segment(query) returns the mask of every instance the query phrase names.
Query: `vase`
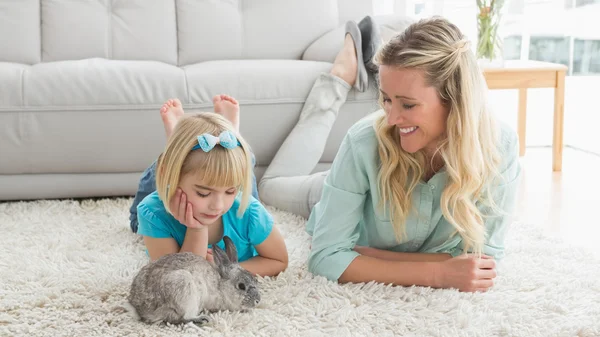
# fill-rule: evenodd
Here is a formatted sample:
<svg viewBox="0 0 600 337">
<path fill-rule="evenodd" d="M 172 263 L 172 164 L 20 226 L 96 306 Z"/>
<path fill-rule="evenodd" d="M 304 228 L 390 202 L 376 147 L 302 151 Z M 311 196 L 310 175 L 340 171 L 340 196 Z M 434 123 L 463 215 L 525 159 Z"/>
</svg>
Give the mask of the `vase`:
<svg viewBox="0 0 600 337">
<path fill-rule="evenodd" d="M 503 45 L 499 30 L 501 22 L 501 12 L 504 0 L 493 0 L 489 1 L 481 0 L 477 0 L 479 11 L 477 15 L 477 22 L 478 34 L 476 54 L 480 65 L 487 67 L 501 67 L 504 65 L 503 50 Z"/>
</svg>

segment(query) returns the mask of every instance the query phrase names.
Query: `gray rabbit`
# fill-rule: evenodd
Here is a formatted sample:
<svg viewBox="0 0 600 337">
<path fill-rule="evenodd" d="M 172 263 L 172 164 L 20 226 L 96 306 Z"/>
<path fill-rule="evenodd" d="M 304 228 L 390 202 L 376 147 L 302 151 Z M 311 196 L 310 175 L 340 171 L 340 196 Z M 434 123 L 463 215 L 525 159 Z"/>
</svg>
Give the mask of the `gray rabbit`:
<svg viewBox="0 0 600 337">
<path fill-rule="evenodd" d="M 166 255 L 143 267 L 135 277 L 132 283 L 129 297 L 130 311 L 138 318 L 144 322 L 151 324 L 166 322 L 173 324 L 193 322 L 200 325 L 209 322 L 209 317 L 201 313 L 223 310 L 244 310 L 255 307 L 260 301 L 260 296 L 256 277 L 241 267 L 237 262 L 237 249 L 229 237 L 224 237 L 226 253 L 216 245 L 213 245 L 214 266 L 204 258 L 189 252 Z"/>
</svg>

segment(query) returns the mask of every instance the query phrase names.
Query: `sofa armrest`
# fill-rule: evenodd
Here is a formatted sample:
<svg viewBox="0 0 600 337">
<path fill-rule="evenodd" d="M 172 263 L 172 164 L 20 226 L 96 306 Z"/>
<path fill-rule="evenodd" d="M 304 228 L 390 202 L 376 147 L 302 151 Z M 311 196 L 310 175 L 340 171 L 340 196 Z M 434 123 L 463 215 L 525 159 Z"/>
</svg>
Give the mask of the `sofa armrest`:
<svg viewBox="0 0 600 337">
<path fill-rule="evenodd" d="M 326 33 L 313 42 L 304 52 L 302 56 L 302 60 L 327 62 L 332 63 L 340 49 L 342 48 L 345 34 L 345 23 Z M 379 27 L 382 39 L 384 43 L 388 41 L 397 34 L 405 30 L 409 25 L 415 21 L 412 17 L 392 15 L 373 16 L 373 18 Z"/>
</svg>

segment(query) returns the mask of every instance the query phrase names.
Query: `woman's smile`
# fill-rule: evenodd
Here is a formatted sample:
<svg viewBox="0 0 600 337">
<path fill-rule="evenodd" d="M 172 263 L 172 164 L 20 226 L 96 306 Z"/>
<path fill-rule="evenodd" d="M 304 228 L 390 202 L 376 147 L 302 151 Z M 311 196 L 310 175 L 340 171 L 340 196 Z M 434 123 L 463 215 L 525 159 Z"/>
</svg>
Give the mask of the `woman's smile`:
<svg viewBox="0 0 600 337">
<path fill-rule="evenodd" d="M 407 136 L 413 134 L 419 128 L 415 126 L 412 127 L 402 128 L 399 127 L 398 129 L 400 133 L 401 136 Z"/>
</svg>

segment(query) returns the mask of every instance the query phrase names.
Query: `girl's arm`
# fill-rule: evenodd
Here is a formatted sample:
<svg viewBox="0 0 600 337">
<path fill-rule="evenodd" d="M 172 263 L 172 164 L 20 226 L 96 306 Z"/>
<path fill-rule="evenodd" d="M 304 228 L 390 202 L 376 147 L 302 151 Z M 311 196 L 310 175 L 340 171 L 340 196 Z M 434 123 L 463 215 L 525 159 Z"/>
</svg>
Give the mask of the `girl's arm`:
<svg viewBox="0 0 600 337">
<path fill-rule="evenodd" d="M 255 248 L 259 255 L 250 259 L 240 263 L 241 266 L 253 274 L 263 276 L 275 276 L 287 268 L 288 264 L 288 255 L 286 246 L 283 237 L 274 225 L 268 237 L 261 243 L 255 246 Z"/>
<path fill-rule="evenodd" d="M 176 241 L 172 238 L 156 238 L 148 236 L 143 236 L 144 242 L 149 254 L 151 261 L 154 261 L 165 255 L 179 252 L 179 246 Z"/>
<path fill-rule="evenodd" d="M 208 246 L 208 231 L 206 227 L 200 228 L 187 228 L 183 243 L 179 252 L 191 252 L 202 257 L 206 258 Z"/>
<path fill-rule="evenodd" d="M 207 250 L 207 240 L 208 236 L 206 228 L 199 230 L 188 228 L 185 235 L 182 247 L 180 248 L 178 244 L 174 238 L 157 238 L 146 236 L 144 236 L 144 242 L 150 256 L 151 261 L 154 261 L 165 255 L 181 252 L 191 252 L 206 258 Z"/>
</svg>

